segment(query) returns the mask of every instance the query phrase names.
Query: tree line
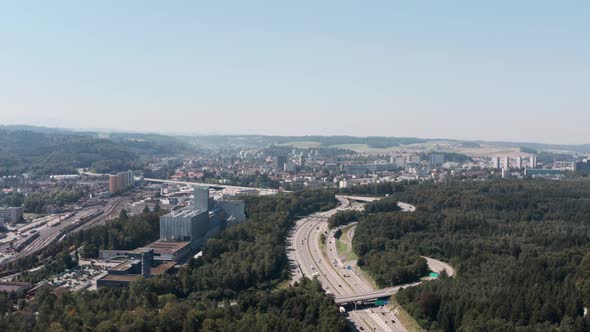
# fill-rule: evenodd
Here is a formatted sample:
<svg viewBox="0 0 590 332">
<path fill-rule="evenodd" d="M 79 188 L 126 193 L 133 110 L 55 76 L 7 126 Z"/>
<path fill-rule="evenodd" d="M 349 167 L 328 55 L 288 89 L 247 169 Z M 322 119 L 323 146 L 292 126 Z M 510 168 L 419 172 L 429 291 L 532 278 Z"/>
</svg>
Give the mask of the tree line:
<svg viewBox="0 0 590 332">
<path fill-rule="evenodd" d="M 590 328 L 589 319 L 583 316 L 583 309 L 590 306 L 590 212 L 590 182 L 580 179 L 572 181 L 527 180 L 472 182 L 456 182 L 410 186 L 393 194 L 394 199 L 416 205 L 417 209 L 414 213 L 374 213 L 359 222 L 354 240 L 355 249 L 362 258 L 369 257 L 377 261 L 377 269 L 366 262 L 369 271 L 378 281 L 382 274 L 391 278 L 386 264 L 407 264 L 412 261 L 407 257 L 429 256 L 450 262 L 457 270 L 457 275 L 402 290 L 397 296 L 398 301 L 424 328 L 434 331 L 532 331 L 547 330 L 586 331 Z"/>
</svg>

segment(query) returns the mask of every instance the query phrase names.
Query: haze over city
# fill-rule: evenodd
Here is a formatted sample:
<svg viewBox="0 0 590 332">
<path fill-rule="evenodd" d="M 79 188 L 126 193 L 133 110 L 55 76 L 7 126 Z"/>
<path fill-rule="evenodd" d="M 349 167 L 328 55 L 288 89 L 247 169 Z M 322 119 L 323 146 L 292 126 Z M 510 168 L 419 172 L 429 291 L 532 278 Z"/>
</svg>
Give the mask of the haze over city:
<svg viewBox="0 0 590 332">
<path fill-rule="evenodd" d="M 421 3 L 336 1 L 284 3 L 258 1 L 248 2 L 205 2 L 109 1 L 92 4 L 70 1 L 1 4 L 0 8 L 0 77 L 2 124 L 26 124 L 57 127 L 200 134 L 219 133 L 231 134 L 397 136 L 561 143 L 589 143 L 587 127 L 590 117 L 587 89 L 590 85 L 589 4 L 584 1 L 496 1 L 488 4 L 470 1 Z"/>
</svg>

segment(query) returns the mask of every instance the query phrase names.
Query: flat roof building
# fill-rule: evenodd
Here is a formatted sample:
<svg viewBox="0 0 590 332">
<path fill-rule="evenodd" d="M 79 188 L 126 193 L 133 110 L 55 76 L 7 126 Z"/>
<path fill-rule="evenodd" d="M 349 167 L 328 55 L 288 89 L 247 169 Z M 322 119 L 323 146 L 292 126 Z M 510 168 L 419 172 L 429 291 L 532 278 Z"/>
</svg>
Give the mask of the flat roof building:
<svg viewBox="0 0 590 332">
<path fill-rule="evenodd" d="M 208 211 L 196 210 L 195 210 L 189 208 L 185 209 L 173 211 L 160 217 L 160 241 L 173 241 L 190 242 L 193 249 L 194 249 L 200 245 L 200 239 L 206 235 L 209 231 L 215 227 L 211 222 Z"/>
<path fill-rule="evenodd" d="M 126 190 L 134 185 L 134 176 L 133 171 L 127 171 L 123 172 L 120 172 L 115 175 L 109 175 L 109 191 L 112 193 L 118 193 L 122 192 Z"/>
<path fill-rule="evenodd" d="M 19 296 L 23 294 L 32 288 L 32 284 L 28 282 L 0 282 L 0 292 L 12 293 L 16 293 Z"/>
<path fill-rule="evenodd" d="M 16 223 L 22 219 L 23 213 L 22 207 L 0 207 L 0 224 L 4 224 L 9 223 L 13 224 Z"/>
</svg>

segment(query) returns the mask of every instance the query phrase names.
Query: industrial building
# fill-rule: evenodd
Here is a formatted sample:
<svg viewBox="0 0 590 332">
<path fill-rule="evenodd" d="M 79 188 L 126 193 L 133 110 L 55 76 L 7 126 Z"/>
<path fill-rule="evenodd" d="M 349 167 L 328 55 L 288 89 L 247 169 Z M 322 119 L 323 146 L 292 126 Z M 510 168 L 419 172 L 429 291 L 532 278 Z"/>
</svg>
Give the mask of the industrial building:
<svg viewBox="0 0 590 332">
<path fill-rule="evenodd" d="M 133 281 L 140 277 L 149 278 L 153 276 L 157 276 L 162 275 L 174 268 L 177 262 L 169 261 L 156 262 L 154 259 L 154 249 L 150 248 L 148 249 L 136 249 L 133 253 L 129 255 L 130 259 L 124 261 L 110 269 L 107 274 L 97 280 L 97 287 L 108 287 L 115 288 L 126 287 Z"/>
<path fill-rule="evenodd" d="M 542 177 L 547 176 L 558 176 L 563 175 L 563 171 L 558 169 L 536 169 L 528 168 L 524 171 L 525 176 L 535 177 L 540 176 Z"/>
<path fill-rule="evenodd" d="M 209 187 L 195 187 L 194 190 L 192 203 L 190 207 L 173 211 L 160 217 L 160 241 L 183 241 L 190 242 L 193 249 L 199 247 L 206 239 L 220 231 L 224 221 L 235 222 L 241 222 L 245 220 L 244 207 L 244 202 L 236 200 L 213 200 L 209 198 Z"/>
<path fill-rule="evenodd" d="M 191 251 L 190 242 L 174 241 L 164 241 L 158 240 L 142 247 L 132 250 L 99 250 L 99 259 L 104 260 L 110 260 L 120 258 L 125 258 L 130 259 L 135 257 L 143 251 L 153 249 L 153 259 L 156 261 L 169 261 L 182 262 L 190 255 Z"/>
<path fill-rule="evenodd" d="M 128 171 L 124 172 L 120 172 L 115 175 L 109 175 L 109 191 L 112 193 L 119 193 L 124 191 L 128 189 L 134 185 L 134 176 L 133 171 Z"/>
<path fill-rule="evenodd" d="M 12 293 L 16 293 L 17 296 L 21 296 L 26 292 L 32 288 L 32 284 L 28 282 L 3 281 L 1 282 L 0 283 L 0 292 Z"/>
<path fill-rule="evenodd" d="M 193 251 L 203 244 L 208 238 L 218 233 L 224 226 L 226 222 L 235 223 L 245 221 L 244 202 L 239 200 L 214 200 L 209 198 L 209 187 L 194 187 L 193 198 L 190 206 L 184 209 L 174 210 L 167 214 L 160 217 L 160 239 L 143 247 L 132 250 L 99 250 L 99 257 L 104 260 L 123 259 L 120 263 L 109 270 L 107 275 L 97 279 L 97 287 L 125 287 L 141 276 L 147 278 L 168 272 L 179 262 L 185 261 Z"/>
<path fill-rule="evenodd" d="M 160 240 L 165 241 L 184 241 L 191 242 L 191 246 L 194 248 L 198 247 L 203 241 L 208 232 L 216 227 L 214 220 L 210 218 L 208 210 L 203 210 L 189 208 L 181 210 L 173 211 L 165 215 L 160 217 Z"/>
</svg>

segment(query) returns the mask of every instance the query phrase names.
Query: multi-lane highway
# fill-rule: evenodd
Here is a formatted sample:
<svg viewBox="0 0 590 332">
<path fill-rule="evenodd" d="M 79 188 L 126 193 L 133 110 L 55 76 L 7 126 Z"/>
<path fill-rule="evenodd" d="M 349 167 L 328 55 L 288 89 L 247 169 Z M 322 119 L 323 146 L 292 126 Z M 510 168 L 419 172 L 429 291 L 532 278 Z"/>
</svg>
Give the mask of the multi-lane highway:
<svg viewBox="0 0 590 332">
<path fill-rule="evenodd" d="M 288 255 L 292 263 L 293 283 L 304 276 L 310 278 L 316 277 L 322 284 L 327 293 L 333 295 L 338 304 L 347 304 L 354 309 L 356 301 L 384 298 L 393 295 L 402 286 L 398 286 L 380 290 L 375 288 L 372 283 L 356 266 L 356 261 L 346 261 L 343 257 L 339 257 L 334 236 L 335 230 L 328 230 L 327 219 L 338 211 L 359 207 L 351 205 L 349 200 L 350 196 L 337 196 L 340 202 L 338 207 L 327 212 L 313 214 L 298 221 L 288 240 L 289 247 Z M 406 331 L 397 317 L 394 311 L 386 307 L 376 308 L 364 307 L 349 311 L 349 318 L 354 326 L 359 330 Z M 451 275 L 455 272 L 449 265 L 433 259 L 427 258 L 430 268 L 434 271 L 440 271 L 444 269 Z M 398 203 L 403 211 L 412 212 L 416 208 L 408 204 Z M 345 236 L 352 238 L 354 234 L 354 227 L 351 227 Z M 322 234 L 326 238 L 322 244 Z M 367 202 L 375 199 L 362 199 Z M 416 285 L 412 284 L 404 287 Z"/>
</svg>

